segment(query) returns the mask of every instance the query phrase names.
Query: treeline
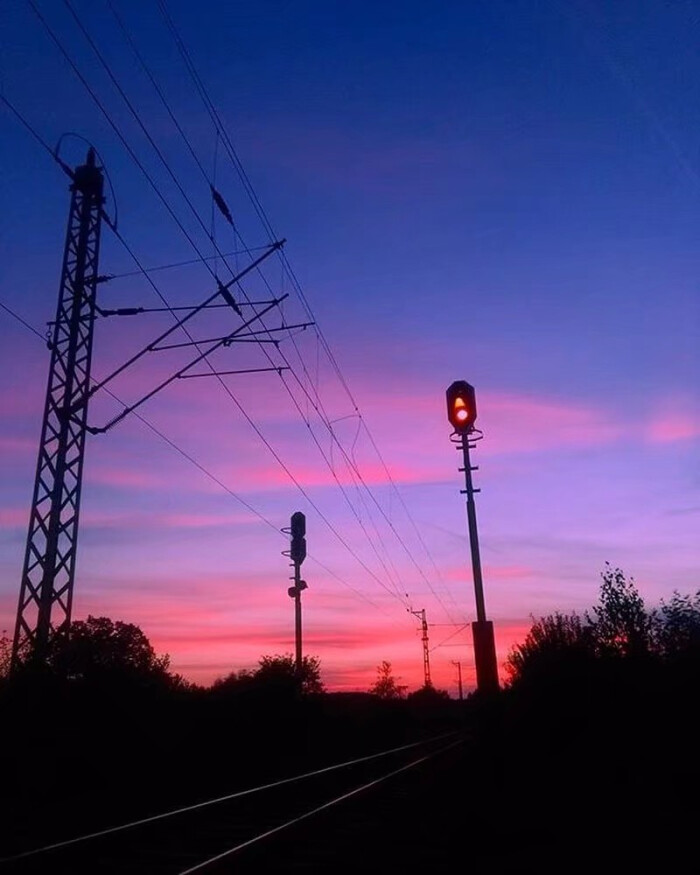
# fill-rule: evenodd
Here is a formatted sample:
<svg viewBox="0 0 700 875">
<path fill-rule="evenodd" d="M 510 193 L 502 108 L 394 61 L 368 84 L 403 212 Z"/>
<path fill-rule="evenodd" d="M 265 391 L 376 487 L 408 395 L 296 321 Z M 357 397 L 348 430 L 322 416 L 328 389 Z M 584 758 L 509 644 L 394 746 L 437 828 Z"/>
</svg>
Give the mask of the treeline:
<svg viewBox="0 0 700 875">
<path fill-rule="evenodd" d="M 668 744 L 687 736 L 688 726 L 696 728 L 700 691 L 700 590 L 690 594 L 675 593 L 655 607 L 647 607 L 632 578 L 608 564 L 603 572 L 598 603 L 584 614 L 559 612 L 534 620 L 523 642 L 511 648 L 505 663 L 508 680 L 500 708 L 507 710 L 521 738 L 530 733 L 548 744 L 571 744 L 595 748 L 615 733 L 626 736 L 627 745 L 621 751 L 620 762 L 624 762 L 627 752 L 634 748 L 639 752 L 648 744 L 653 750 L 664 738 Z"/>
<path fill-rule="evenodd" d="M 482 789 L 484 809 L 505 810 L 512 842 L 526 844 L 544 817 L 562 840 L 594 813 L 617 829 L 646 821 L 663 801 L 665 815 L 688 825 L 698 814 L 697 803 L 687 804 L 684 788 L 700 783 L 700 769 L 696 753 L 700 688 L 700 591 L 688 596 L 675 592 L 668 601 L 648 609 L 635 585 L 619 568 L 604 568 L 598 603 L 583 614 L 556 613 L 533 619 L 529 633 L 507 654 L 505 689 L 490 698 L 472 694 L 462 703 L 431 687 L 407 695 L 387 661 L 378 666 L 375 683 L 365 693 L 328 693 L 317 657 L 307 656 L 298 674 L 291 654 L 262 655 L 255 669 L 231 672 L 207 688 L 192 684 L 172 670 L 167 656 L 158 655 L 142 631 L 133 624 L 96 617 L 72 623 L 69 635 L 56 636 L 42 665 L 26 663 L 9 677 L 9 641 L 0 642 L 0 801 L 10 813 L 4 823 L 8 843 L 23 846 L 64 837 L 79 822 L 84 830 L 133 818 L 399 745 L 446 730 L 466 730 L 465 738 L 478 746 L 470 779 Z"/>
<path fill-rule="evenodd" d="M 324 689 L 319 659 L 308 655 L 299 674 L 290 654 L 263 655 L 252 670 L 232 672 L 206 688 L 191 683 L 172 670 L 167 655 L 158 655 L 139 626 L 102 617 L 72 622 L 69 634 L 55 636 L 40 665 L 28 658 L 9 675 L 9 642 L 4 639 L 5 675 L 0 684 L 0 805 L 6 813 L 0 851 L 59 840 L 79 827 L 84 832 L 232 792 L 408 743 L 459 726 L 456 703 L 438 691 L 403 696 L 400 686 L 383 683 L 380 693 L 329 693 Z"/>
<path fill-rule="evenodd" d="M 136 625 L 103 617 L 90 616 L 84 621 L 75 621 L 63 632 L 53 637 L 39 662 L 28 651 L 20 655 L 15 669 L 11 672 L 11 641 L 5 636 L 0 637 L 0 690 L 45 690 L 64 687 L 97 697 L 130 694 L 138 695 L 148 691 L 181 696 L 250 699 L 276 698 L 295 700 L 323 695 L 327 692 L 322 678 L 320 658 L 310 655 L 304 656 L 299 671 L 291 654 L 262 655 L 255 668 L 233 671 L 217 679 L 208 688 L 189 681 L 171 670 L 169 655 L 158 655 L 142 630 Z M 389 661 L 383 661 L 377 668 L 377 678 L 366 692 L 377 699 L 437 703 L 450 699 L 448 693 L 431 685 L 407 694 L 407 687 L 398 683 Z"/>
<path fill-rule="evenodd" d="M 630 677 L 661 673 L 676 683 L 693 682 L 700 666 L 700 590 L 693 594 L 682 594 L 676 591 L 668 601 L 662 601 L 659 607 L 648 610 L 632 579 L 628 580 L 622 570 L 608 565 L 603 573 L 598 604 L 581 615 L 556 613 L 535 620 L 523 643 L 516 645 L 509 654 L 505 664 L 511 687 L 539 683 L 559 683 L 573 684 L 593 673 L 598 679 L 608 673 L 613 680 L 623 673 Z"/>
<path fill-rule="evenodd" d="M 481 724 L 481 750 L 489 765 L 488 786 L 493 788 L 492 806 L 506 803 L 508 848 L 517 849 L 498 858 L 505 871 L 514 871 L 521 861 L 537 862 L 536 871 L 558 872 L 625 871 L 684 871 L 700 813 L 700 805 L 694 789 L 700 781 L 700 761 L 697 756 L 700 703 L 700 591 L 687 595 L 677 592 L 659 606 L 647 608 L 634 582 L 619 569 L 608 565 L 603 572 L 598 604 L 582 614 L 556 613 L 534 620 L 525 640 L 512 649 L 505 663 L 509 683 Z"/>
</svg>

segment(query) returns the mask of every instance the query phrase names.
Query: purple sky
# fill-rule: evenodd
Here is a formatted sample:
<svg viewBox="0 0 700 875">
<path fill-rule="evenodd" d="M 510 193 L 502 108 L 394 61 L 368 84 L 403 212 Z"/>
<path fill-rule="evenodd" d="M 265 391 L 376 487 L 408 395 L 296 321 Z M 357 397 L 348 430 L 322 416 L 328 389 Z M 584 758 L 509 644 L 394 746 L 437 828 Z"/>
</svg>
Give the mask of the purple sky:
<svg viewBox="0 0 700 875">
<path fill-rule="evenodd" d="M 212 378 L 178 381 L 139 410 L 179 451 L 134 417 L 88 441 L 74 615 L 102 614 L 137 623 L 183 675 L 202 682 L 255 663 L 260 655 L 293 650 L 293 617 L 282 529 L 295 509 L 306 512 L 309 549 L 303 612 L 307 652 L 319 656 L 328 687 L 366 690 L 384 658 L 412 689 L 423 680 L 420 635 L 407 607 L 428 612 L 433 682 L 455 694 L 459 660 L 467 688 L 474 684 L 471 634 L 459 626 L 475 618 L 463 500 L 445 412 L 444 389 L 457 378 L 476 386 L 483 440 L 474 454 L 487 613 L 495 621 L 499 662 L 527 628 L 530 616 L 591 607 L 607 560 L 634 578 L 648 603 L 698 589 L 700 308 L 697 235 L 700 212 L 700 71 L 689 4 L 578 2 L 566 5 L 492 1 L 467 4 L 198 3 L 170 2 L 169 10 L 272 225 L 338 366 L 342 381 L 313 329 L 284 340 L 279 350 L 295 371 L 226 377 L 231 396 Z M 70 1 L 202 220 L 198 221 L 63 3 L 36 5 L 202 254 L 212 255 L 212 203 L 205 175 L 226 198 L 239 233 L 215 216 L 213 232 L 221 252 L 270 242 L 183 64 L 157 4 L 111 0 L 197 155 L 202 175 L 107 4 Z M 196 258 L 196 253 L 27 3 L 13 2 L 0 12 L 2 91 L 52 148 L 64 132 L 77 133 L 96 145 L 116 195 L 120 233 L 148 267 Z M 0 105 L 3 208 L 0 220 L 1 302 L 43 333 L 54 313 L 68 201 L 67 179 L 11 112 Z M 13 630 L 48 365 L 47 348 L 1 308 L 0 629 Z M 97 323 L 93 374 L 102 376 L 171 324 L 167 314 Z M 172 306 L 199 302 L 214 291 L 212 275 L 201 263 L 150 274 Z M 187 360 L 188 352 L 156 353 L 114 382 L 113 392 L 130 403 Z M 139 275 L 101 285 L 101 306 L 160 305 L 153 288 Z M 267 261 L 263 276 L 275 294 L 288 293 L 283 315 L 289 325 L 309 318 L 276 257 Z M 120 242 L 104 228 L 100 272 L 120 275 L 136 268 Z M 219 368 L 263 367 L 264 352 L 247 343 L 216 354 Z M 236 327 L 236 317 L 218 309 L 192 323 L 195 337 L 215 337 Z M 98 426 L 119 411 L 113 401 L 96 396 L 89 419 Z M 71 165 L 83 160 L 86 143 L 66 136 L 60 154 Z M 243 284 L 252 301 L 271 294 L 258 276 Z M 337 442 L 308 402 L 320 400 Z M 358 466 L 367 489 L 353 479 L 347 460 Z M 208 265 L 226 280 L 230 275 L 221 260 Z M 234 269 L 250 260 L 245 253 L 227 260 Z"/>
</svg>

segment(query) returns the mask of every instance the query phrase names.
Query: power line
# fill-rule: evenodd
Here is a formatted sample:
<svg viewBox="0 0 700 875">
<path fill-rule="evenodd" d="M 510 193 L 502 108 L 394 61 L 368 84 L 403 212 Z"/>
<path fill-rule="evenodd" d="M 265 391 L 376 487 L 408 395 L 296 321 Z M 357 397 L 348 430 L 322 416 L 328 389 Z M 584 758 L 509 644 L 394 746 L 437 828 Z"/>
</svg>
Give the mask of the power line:
<svg viewBox="0 0 700 875">
<path fill-rule="evenodd" d="M 130 156 L 147 180 L 196 253 L 203 259 L 203 255 L 189 233 L 185 228 L 122 133 L 53 30 L 42 15 L 32 0 L 28 0 L 31 7 L 53 41 L 121 141 Z M 403 600 L 399 592 L 388 587 L 357 555 L 304 489 L 223 380 L 217 377 L 221 385 L 278 463 L 332 532 L 357 560 L 371 577 L 377 581 L 387 592 L 404 604 Z M 133 106 L 121 88 L 92 40 L 83 27 L 68 1 L 63 1 L 76 20 L 81 30 L 90 43 L 144 132 L 176 183 L 181 193 L 201 223 L 199 215 L 172 172 L 159 149 L 146 129 Z M 206 267 L 216 280 L 216 275 L 204 261 Z M 208 365 L 216 377 L 214 369 L 210 362 L 206 359 Z M 370 539 L 371 544 L 376 554 L 376 549 Z"/>
<path fill-rule="evenodd" d="M 220 487 L 267 526 L 272 529 L 279 535 L 283 535 L 281 529 L 232 489 L 218 477 L 140 413 L 134 412 L 134 416 L 160 439 L 195 467 L 209 479 Z M 384 609 L 359 590 L 355 588 L 313 555 L 309 553 L 308 558 L 365 601 L 390 617 Z M 45 343 L 46 338 L 39 331 L 5 303 L 0 301 L 0 307 L 37 337 Z M 125 403 L 114 393 L 106 387 L 105 392 L 120 405 L 126 407 Z"/>
<path fill-rule="evenodd" d="M 29 323 L 7 305 L 0 301 L 0 307 L 22 324 L 26 328 L 37 336 L 44 342 L 46 342 L 45 336 L 43 335 Z"/>
<path fill-rule="evenodd" d="M 203 220 L 180 184 L 156 143 L 94 42 L 70 4 L 69 0 L 63 0 L 66 6 L 139 125 L 158 155 L 175 184 L 202 227 L 206 231 Z M 110 2 L 110 8 L 138 61 L 157 93 L 166 110 L 214 195 L 217 195 L 214 186 L 154 77 L 135 44 L 122 20 Z M 336 442 L 350 469 L 354 471 L 413 563 L 449 616 L 449 612 L 405 543 L 370 490 L 356 465 L 351 462 L 344 448 L 338 439 L 324 411 L 319 411 L 319 407 L 323 410 L 322 401 L 316 392 L 316 403 L 311 402 L 319 417 L 328 429 L 332 439 Z M 391 576 L 359 516 L 338 478 L 333 465 L 329 461 L 315 435 L 311 432 L 312 437 L 337 484 L 390 581 Z M 301 390 L 309 397 L 306 388 L 292 367 L 285 355 L 281 353 L 282 358 L 289 367 Z M 296 399 L 283 379 L 286 390 L 303 419 L 303 414 Z M 292 337 L 292 341 L 305 373 L 308 378 L 308 372 L 302 357 Z M 370 520 L 378 538 L 386 550 L 382 537 L 370 515 Z M 213 243 L 227 265 L 231 269 L 216 244 L 215 240 L 211 237 Z M 208 101 L 208 97 L 202 85 L 201 96 Z M 401 598 L 399 586 L 395 585 L 398 598 Z M 187 67 L 196 76 L 193 65 Z M 265 352 L 268 359 L 272 363 L 271 357 Z M 392 562 L 394 573 L 398 574 Z M 215 111 L 209 100 L 210 107 Z"/>
<path fill-rule="evenodd" d="M 54 152 L 45 140 L 40 136 L 36 130 L 5 96 L 6 95 L 0 93 L 0 99 L 10 110 L 16 117 L 23 126 L 52 157 L 56 160 L 56 156 Z"/>
<path fill-rule="evenodd" d="M 134 117 L 171 177 L 175 183 L 178 189 L 206 233 L 206 227 L 201 217 L 182 187 L 160 149 L 155 142 L 134 106 L 119 83 L 93 40 L 83 25 L 79 17 L 75 12 L 70 4 L 69 0 L 64 0 L 64 3 L 70 12 L 76 23 L 93 50 Z M 329 468 L 348 505 L 356 518 L 378 560 L 384 569 L 388 579 L 392 580 L 386 566 L 368 533 L 360 517 L 346 493 L 333 467 L 329 462 L 315 435 L 311 432 L 312 438 Z M 154 79 L 149 72 L 149 77 L 155 86 L 161 99 L 165 104 L 171 118 L 175 123 L 178 130 L 187 143 L 188 142 L 185 134 L 181 127 L 177 122 L 173 113 L 168 107 L 162 92 L 157 86 Z M 113 128 L 118 134 L 127 147 L 130 154 L 140 168 L 146 175 L 153 187 L 157 188 L 146 172 L 142 164 L 138 160 L 133 152 L 130 148 L 112 120 L 108 118 Z M 81 80 L 85 84 L 89 92 L 102 111 L 106 113 L 104 108 L 97 98 L 94 92 L 86 83 L 84 77 L 80 76 Z M 178 224 L 185 235 L 200 257 L 201 254 L 194 243 L 191 237 L 185 230 L 181 223 L 177 220 Z M 189 146 L 191 152 L 205 178 L 208 178 L 200 161 L 196 158 L 196 154 L 193 149 Z M 289 390 L 284 380 L 283 382 L 289 394 L 299 413 L 301 414 L 298 404 L 293 394 Z M 401 594 L 401 589 L 394 583 L 396 597 L 403 602 L 403 598 Z M 226 385 L 222 383 L 225 389 L 243 412 L 239 402 L 232 394 Z M 278 462 L 282 464 L 279 456 L 273 452 L 273 454 Z M 272 364 L 272 359 L 264 349 L 265 354 Z M 158 190 L 159 195 L 164 203 L 167 203 L 162 195 Z M 285 356 L 281 354 L 284 361 L 289 364 Z M 60 45 L 60 43 L 52 32 L 55 41 Z M 71 64 L 77 73 L 77 68 L 71 61 Z M 375 528 L 378 537 L 381 542 L 381 536 Z M 305 389 L 296 376 L 296 378 L 304 391 Z M 289 469 L 283 464 L 284 469 L 289 473 Z M 170 207 L 169 210 L 174 217 L 174 213 Z M 218 247 L 214 241 L 212 241 L 219 252 Z M 302 492 L 308 500 L 308 497 L 302 489 Z M 265 440 L 266 445 L 270 448 L 269 443 Z M 261 435 L 260 431 L 255 427 L 259 435 Z M 208 268 L 214 277 L 216 275 Z M 211 182 L 210 185 L 213 189 Z"/>
<path fill-rule="evenodd" d="M 141 414 L 134 412 L 134 416 L 138 419 L 162 440 L 243 505 L 267 525 L 280 534 L 278 527 L 258 511 L 211 472 L 157 428 Z M 349 584 L 314 556 L 309 554 L 309 558 L 328 573 L 374 607 L 386 614 L 387 612 L 361 592 Z M 0 97 L 13 112 L 22 124 L 52 157 L 56 158 L 55 154 L 37 132 L 4 96 Z M 45 343 L 45 337 L 36 329 L 11 308 L 0 301 L 0 307 Z M 138 265 L 139 260 L 121 235 L 117 234 L 118 238 Z M 106 393 L 123 406 L 127 406 L 110 390 L 105 388 Z M 139 273 L 144 273 L 147 277 L 148 271 L 139 265 Z M 156 292 L 160 295 L 159 289 L 152 283 Z M 355 555 L 351 549 L 351 554 Z"/>
<path fill-rule="evenodd" d="M 167 8 L 165 0 L 159 0 L 159 7 L 189 73 L 214 125 L 217 135 L 221 136 L 230 158 L 253 205 L 263 225 L 273 240 L 274 233 L 271 225 L 247 175 L 217 111 L 196 69 L 183 40 L 180 36 Z M 354 397 L 320 328 L 316 326 L 316 331 L 328 358 L 341 384 L 345 390 L 380 460 L 396 494 L 439 578 L 442 577 L 430 552 L 393 479 L 372 435 L 360 412 Z M 285 254 L 280 253 L 283 266 L 291 280 L 299 298 L 311 319 L 315 321 L 313 313 L 299 282 Z M 450 618 L 450 613 L 415 560 L 413 556 L 378 503 L 378 508 L 434 595 Z M 342 445 L 337 441 L 340 450 L 344 453 Z M 376 504 L 374 497 L 368 488 L 368 492 Z M 331 437 L 336 437 L 330 426 Z M 366 485 L 360 474 L 361 482 Z"/>
<path fill-rule="evenodd" d="M 120 28 L 140 65 L 151 83 L 202 175 L 213 192 L 215 189 L 213 183 L 174 112 L 168 102 L 163 92 L 135 43 L 124 22 L 116 11 L 113 4 L 109 1 L 109 6 Z M 386 573 L 389 580 L 391 575 L 375 547 L 360 518 L 346 494 L 332 464 L 328 460 L 316 437 L 312 431 L 312 438 L 352 511 Z M 327 427 L 340 448 L 344 451 L 333 430 L 324 411 L 322 415 L 318 408 L 323 406 L 320 398 L 316 392 L 316 404 L 310 397 L 306 389 L 282 351 L 281 357 L 289 367 L 294 377 L 321 419 Z M 300 416 L 304 418 L 303 413 L 294 395 L 283 379 L 287 391 Z M 380 532 L 370 517 L 375 533 L 391 562 Z M 305 373 L 309 377 L 305 364 L 296 344 L 292 337 L 292 341 Z M 263 274 L 263 279 L 272 294 L 272 291 Z M 400 597 L 401 588 L 394 584 Z M 392 563 L 394 573 L 398 578 L 398 573 Z M 360 473 L 355 469 L 360 479 L 364 483 Z M 219 134 L 217 130 L 217 143 Z M 215 247 L 216 243 L 212 238 Z"/>
<path fill-rule="evenodd" d="M 468 627 L 470 623 L 465 623 L 464 625 L 457 629 L 449 635 L 438 644 L 432 647 L 431 651 L 443 646 L 454 637 Z"/>
<path fill-rule="evenodd" d="M 148 274 L 175 268 L 201 263 L 201 261 L 210 261 L 221 257 L 218 253 L 211 256 L 203 256 L 199 258 L 185 260 L 152 267 L 144 267 L 138 270 L 107 275 L 106 279 L 113 280 L 131 277 L 140 275 L 144 273 Z M 224 257 L 238 256 L 244 254 L 248 255 L 266 248 L 265 246 L 254 247 L 235 250 L 225 253 Z"/>
<path fill-rule="evenodd" d="M 132 159 L 146 177 L 149 183 L 198 255 L 203 259 L 203 255 L 170 206 L 142 164 L 85 78 L 81 73 L 56 35 L 38 10 L 35 4 L 29 0 L 30 5 L 44 27 L 92 98 L 124 145 Z M 166 167 L 181 193 L 206 231 L 206 228 L 194 207 L 174 175 L 159 149 L 145 127 L 138 114 L 102 57 L 93 41 L 87 33 L 69 3 L 65 0 L 66 6 L 71 12 L 83 33 L 88 40 L 142 129 Z M 227 385 L 218 377 L 220 383 L 283 469 L 332 530 L 332 526 L 301 486 L 278 454 L 271 446 L 260 430 L 244 410 Z M 312 433 L 317 446 L 343 494 L 346 501 L 351 509 L 377 557 L 390 579 L 388 571 L 365 527 L 337 477 L 334 469 L 317 440 Z M 374 497 L 364 481 L 359 471 L 355 468 L 356 472 L 369 494 L 389 523 L 396 536 L 438 600 L 449 615 L 449 611 L 435 591 L 403 540 Z M 311 401 L 321 420 L 329 429 L 331 435 L 336 441 L 350 467 L 352 467 L 345 451 L 327 420 L 320 413 L 317 405 Z M 386 590 L 390 591 L 363 562 L 363 566 Z M 306 388 L 295 373 L 293 372 L 303 391 L 308 395 Z M 291 392 L 289 394 L 301 414 L 298 403 Z M 397 587 L 393 594 L 403 602 Z M 214 371 L 213 367 L 207 358 L 207 365 Z M 381 537 L 375 527 L 378 536 L 381 542 Z M 339 539 L 347 546 L 344 539 Z M 306 369 L 302 358 L 302 366 Z M 213 272 L 208 268 L 214 277 Z"/>
</svg>

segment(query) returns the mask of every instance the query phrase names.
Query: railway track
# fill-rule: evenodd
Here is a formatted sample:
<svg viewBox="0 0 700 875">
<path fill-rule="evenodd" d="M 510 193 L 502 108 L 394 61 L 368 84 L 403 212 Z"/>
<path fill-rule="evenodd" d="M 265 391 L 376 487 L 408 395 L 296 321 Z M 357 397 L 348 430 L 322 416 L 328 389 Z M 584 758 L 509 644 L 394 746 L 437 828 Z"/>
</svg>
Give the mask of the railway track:
<svg viewBox="0 0 700 875">
<path fill-rule="evenodd" d="M 100 875 L 183 875 L 256 872 L 325 871 L 333 860 L 337 871 L 354 856 L 373 855 L 383 818 L 402 818 L 397 808 L 421 805 L 419 797 L 437 774 L 443 782 L 463 744 L 462 735 L 452 732 L 229 794 L 38 847 L 0 860 L 0 873 L 60 873 Z"/>
</svg>

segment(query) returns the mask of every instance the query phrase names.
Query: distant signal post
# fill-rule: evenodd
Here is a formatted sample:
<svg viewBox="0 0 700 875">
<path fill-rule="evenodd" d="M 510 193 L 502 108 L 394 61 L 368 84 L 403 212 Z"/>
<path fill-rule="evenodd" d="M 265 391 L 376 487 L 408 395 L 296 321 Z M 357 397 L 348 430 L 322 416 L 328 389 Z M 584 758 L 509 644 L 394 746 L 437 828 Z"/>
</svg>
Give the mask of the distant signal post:
<svg viewBox="0 0 700 875">
<path fill-rule="evenodd" d="M 294 568 L 294 585 L 288 589 L 288 595 L 295 601 L 295 664 L 297 675 L 301 675 L 303 662 L 302 641 L 301 592 L 307 588 L 307 583 L 301 579 L 301 565 L 306 557 L 306 518 L 302 512 L 298 511 L 292 514 L 290 530 L 291 537 L 289 554 Z"/>
<path fill-rule="evenodd" d="M 474 496 L 479 490 L 473 488 L 472 471 L 477 470 L 477 466 L 471 466 L 469 450 L 475 448 L 475 423 L 477 412 L 474 387 L 465 381 L 454 381 L 446 391 L 448 419 L 454 430 L 453 440 L 463 455 L 463 467 L 459 469 L 465 476 L 465 489 L 459 491 L 466 496 L 467 518 L 476 606 L 477 619 L 472 626 L 478 692 L 490 693 L 496 691 L 499 687 L 493 623 L 486 618 Z"/>
</svg>

